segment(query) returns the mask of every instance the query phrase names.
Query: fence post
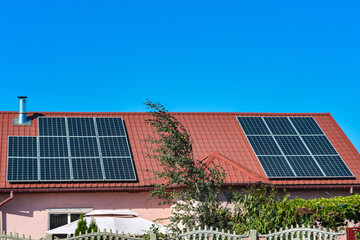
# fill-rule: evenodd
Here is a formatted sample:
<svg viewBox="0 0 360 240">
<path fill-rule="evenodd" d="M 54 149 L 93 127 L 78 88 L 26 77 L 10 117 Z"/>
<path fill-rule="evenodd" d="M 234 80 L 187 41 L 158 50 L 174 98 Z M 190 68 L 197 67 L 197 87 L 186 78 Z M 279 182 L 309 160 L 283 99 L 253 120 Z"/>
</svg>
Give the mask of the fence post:
<svg viewBox="0 0 360 240">
<path fill-rule="evenodd" d="M 250 230 L 250 233 L 249 240 L 257 240 L 257 231 L 255 230 Z"/>
<path fill-rule="evenodd" d="M 155 233 L 150 233 L 150 240 L 157 240 L 157 234 Z"/>
<path fill-rule="evenodd" d="M 46 234 L 46 238 L 44 239 L 48 240 L 52 240 L 52 234 Z"/>
</svg>

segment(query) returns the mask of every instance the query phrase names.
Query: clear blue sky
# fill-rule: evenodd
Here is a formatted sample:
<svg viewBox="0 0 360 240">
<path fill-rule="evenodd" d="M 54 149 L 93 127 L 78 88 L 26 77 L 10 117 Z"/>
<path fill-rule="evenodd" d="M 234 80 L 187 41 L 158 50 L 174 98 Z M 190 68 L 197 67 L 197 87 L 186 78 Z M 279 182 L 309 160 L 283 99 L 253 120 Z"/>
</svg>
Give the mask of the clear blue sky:
<svg viewBox="0 0 360 240">
<path fill-rule="evenodd" d="M 242 0 L 226 1 L 117 1 L 0 1 L 0 110 L 18 110 L 17 95 L 28 95 L 28 111 L 144 111 L 143 101 L 148 98 L 162 103 L 171 111 L 292 112 L 330 112 L 356 147 L 360 150 L 360 106 L 359 102 L 360 76 L 360 1 L 333 1 L 329 0 L 307 1 L 267 1 Z"/>
</svg>

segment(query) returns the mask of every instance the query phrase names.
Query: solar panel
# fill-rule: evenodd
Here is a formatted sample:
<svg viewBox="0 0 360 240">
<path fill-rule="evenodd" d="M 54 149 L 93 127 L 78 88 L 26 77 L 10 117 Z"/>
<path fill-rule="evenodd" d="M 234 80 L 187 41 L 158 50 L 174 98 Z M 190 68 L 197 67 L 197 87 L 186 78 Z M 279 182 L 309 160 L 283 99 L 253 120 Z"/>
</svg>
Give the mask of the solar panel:
<svg viewBox="0 0 360 240">
<path fill-rule="evenodd" d="M 10 181 L 37 181 L 38 179 L 38 163 L 37 158 L 8 158 L 7 169 L 7 180 Z"/>
<path fill-rule="evenodd" d="M 300 135 L 317 134 L 323 134 L 322 130 L 320 128 L 312 117 L 290 117 L 290 119 L 293 124 L 297 130 Z"/>
<path fill-rule="evenodd" d="M 40 117 L 38 118 L 39 124 L 39 128 L 38 126 L 39 132 L 39 136 L 65 136 L 68 134 L 66 133 L 65 118 L 63 117 Z"/>
<path fill-rule="evenodd" d="M 352 176 L 352 174 L 347 167 L 343 161 L 339 156 L 315 156 L 315 158 L 320 166 L 323 170 L 327 176 L 332 176 L 336 177 L 341 176 Z"/>
<path fill-rule="evenodd" d="M 266 174 L 270 178 L 319 178 L 340 177 L 347 178 L 353 176 L 348 168 L 317 123 L 312 117 L 237 117 L 237 118 L 249 141 L 258 159 Z M 258 136 L 260 135 L 268 135 L 266 136 Z"/>
<path fill-rule="evenodd" d="M 316 164 L 314 160 L 311 156 L 289 156 L 287 158 L 290 164 L 295 172 L 297 176 L 306 177 L 323 177 L 324 175 Z"/>
<path fill-rule="evenodd" d="M 97 141 L 96 137 L 71 137 L 69 138 L 70 142 L 70 147 L 71 157 L 99 157 L 99 153 L 98 148 Z"/>
<path fill-rule="evenodd" d="M 101 137 L 99 138 L 100 142 L 100 145 L 103 158 L 104 157 L 108 157 L 125 156 L 130 156 L 130 152 L 127 144 L 127 140 L 126 137 Z"/>
<path fill-rule="evenodd" d="M 59 180 L 57 181 L 71 180 L 70 171 L 69 159 L 67 158 L 40 158 L 40 180 Z"/>
<path fill-rule="evenodd" d="M 37 137 L 19 136 L 9 136 L 8 139 L 8 157 L 37 157 Z"/>
<path fill-rule="evenodd" d="M 136 175 L 122 118 L 97 118 L 75 117 L 40 117 L 38 126 L 39 132 L 39 137 L 11 136 L 8 137 L 8 158 L 7 181 L 102 181 L 106 180 L 111 181 L 136 181 Z"/>
<path fill-rule="evenodd" d="M 280 150 L 276 144 L 272 136 L 248 136 L 248 138 L 254 150 L 257 155 L 282 155 L 281 151 Z"/>
<path fill-rule="evenodd" d="M 288 119 L 289 118 L 283 117 L 264 117 L 264 119 L 269 128 L 274 135 L 295 135 L 297 134 L 295 130 Z"/>
<path fill-rule="evenodd" d="M 266 173 L 269 178 L 274 177 L 293 177 L 295 176 L 289 165 L 286 161 L 285 157 L 281 156 L 258 156 L 259 160 Z"/>
<path fill-rule="evenodd" d="M 125 136 L 125 132 L 122 118 L 96 118 L 96 123 L 99 137 L 100 136 Z"/>
<path fill-rule="evenodd" d="M 270 133 L 265 124 L 262 118 L 256 117 L 238 117 L 238 121 L 239 121 L 244 131 L 247 135 L 269 135 Z"/>
<path fill-rule="evenodd" d="M 317 155 L 336 155 L 337 153 L 329 141 L 326 137 L 327 136 L 302 136 L 302 138 L 308 147 L 312 154 Z"/>
<path fill-rule="evenodd" d="M 104 170 L 105 174 L 105 178 L 108 180 L 120 179 L 127 180 L 136 180 L 136 178 L 131 158 L 103 158 Z"/>
<path fill-rule="evenodd" d="M 92 118 L 76 117 L 67 118 L 68 123 L 69 135 L 70 136 L 96 136 L 95 126 L 94 123 L 94 119 Z"/>
<path fill-rule="evenodd" d="M 39 141 L 40 157 L 68 157 L 68 151 L 67 138 L 65 137 L 39 137 Z"/>
<path fill-rule="evenodd" d="M 275 136 L 275 138 L 280 147 L 285 155 L 310 155 L 305 146 L 302 142 L 299 136 Z"/>
<path fill-rule="evenodd" d="M 73 176 L 74 180 L 104 180 L 103 176 L 101 166 L 100 158 L 72 158 L 71 161 L 72 162 Z"/>
</svg>

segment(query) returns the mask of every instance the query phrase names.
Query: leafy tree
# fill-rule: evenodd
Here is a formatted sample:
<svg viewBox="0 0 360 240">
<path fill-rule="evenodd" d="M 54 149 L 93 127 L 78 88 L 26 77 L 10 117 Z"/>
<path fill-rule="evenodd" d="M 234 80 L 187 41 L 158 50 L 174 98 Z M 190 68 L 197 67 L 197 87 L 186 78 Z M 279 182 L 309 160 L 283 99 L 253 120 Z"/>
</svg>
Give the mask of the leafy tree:
<svg viewBox="0 0 360 240">
<path fill-rule="evenodd" d="M 264 233 L 296 224 L 298 219 L 297 220 L 296 208 L 293 208 L 287 204 L 290 194 L 279 194 L 277 190 L 273 187 L 263 185 L 261 186 L 252 185 L 240 193 L 233 191 L 229 191 L 228 198 L 233 205 L 233 211 L 231 219 L 233 225 L 232 229 L 238 233 L 243 233 L 255 228 L 259 233 Z"/>
<path fill-rule="evenodd" d="M 86 219 L 84 219 L 82 212 L 80 215 L 80 218 L 78 222 L 78 225 L 75 231 L 75 236 L 79 236 L 81 234 L 85 234 L 86 232 L 90 233 L 92 232 L 96 232 L 98 231 L 98 227 L 95 220 L 93 218 L 91 221 L 88 228 Z"/>
<path fill-rule="evenodd" d="M 87 229 L 87 224 L 86 219 L 84 219 L 82 212 L 80 215 L 80 218 L 78 222 L 77 227 L 75 231 L 75 236 L 79 236 L 81 234 L 85 234 L 85 232 L 86 232 L 88 228 Z"/>
<path fill-rule="evenodd" d="M 91 219 L 91 221 L 89 225 L 88 230 L 89 233 L 93 232 L 97 232 L 98 231 L 98 227 L 96 223 L 95 219 Z"/>
<path fill-rule="evenodd" d="M 175 204 L 173 208 L 173 212 L 170 218 L 171 223 L 169 227 L 174 231 L 178 230 L 179 223 L 186 227 L 203 226 L 207 225 L 222 228 L 226 227 L 227 221 L 230 216 L 230 210 L 222 206 L 219 198 L 221 191 L 221 187 L 224 182 L 225 177 L 225 173 L 223 169 L 213 164 L 208 165 L 201 161 L 194 159 L 191 139 L 189 134 L 183 125 L 165 109 L 165 107 L 159 103 L 154 103 L 148 100 L 145 104 L 150 111 L 152 118 L 145 121 L 154 127 L 154 131 L 158 136 L 148 138 L 147 142 L 151 143 L 151 153 L 147 155 L 162 167 L 160 171 L 152 170 L 146 170 L 153 173 L 153 178 L 160 179 L 161 183 L 156 183 L 154 188 L 149 197 L 156 197 L 161 200 L 159 204 Z"/>
</svg>

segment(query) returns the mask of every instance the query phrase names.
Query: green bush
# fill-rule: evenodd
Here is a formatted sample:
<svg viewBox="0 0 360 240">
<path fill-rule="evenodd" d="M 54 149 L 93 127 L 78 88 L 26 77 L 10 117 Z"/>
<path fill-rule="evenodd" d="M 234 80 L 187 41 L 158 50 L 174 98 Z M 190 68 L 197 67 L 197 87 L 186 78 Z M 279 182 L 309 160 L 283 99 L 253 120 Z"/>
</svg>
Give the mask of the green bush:
<svg viewBox="0 0 360 240">
<path fill-rule="evenodd" d="M 278 229 L 296 225 L 296 224 L 310 226 L 324 227 L 335 231 L 346 227 L 349 221 L 357 224 L 360 220 L 360 195 L 356 194 L 346 197 L 318 198 L 305 200 L 301 198 L 290 199 L 290 195 L 285 192 L 279 193 L 274 187 L 260 186 L 252 186 L 240 193 L 232 191 L 228 194 L 229 200 L 234 206 L 233 213 L 231 219 L 232 229 L 239 233 L 243 233 L 251 229 L 255 229 L 263 234 Z"/>
</svg>

